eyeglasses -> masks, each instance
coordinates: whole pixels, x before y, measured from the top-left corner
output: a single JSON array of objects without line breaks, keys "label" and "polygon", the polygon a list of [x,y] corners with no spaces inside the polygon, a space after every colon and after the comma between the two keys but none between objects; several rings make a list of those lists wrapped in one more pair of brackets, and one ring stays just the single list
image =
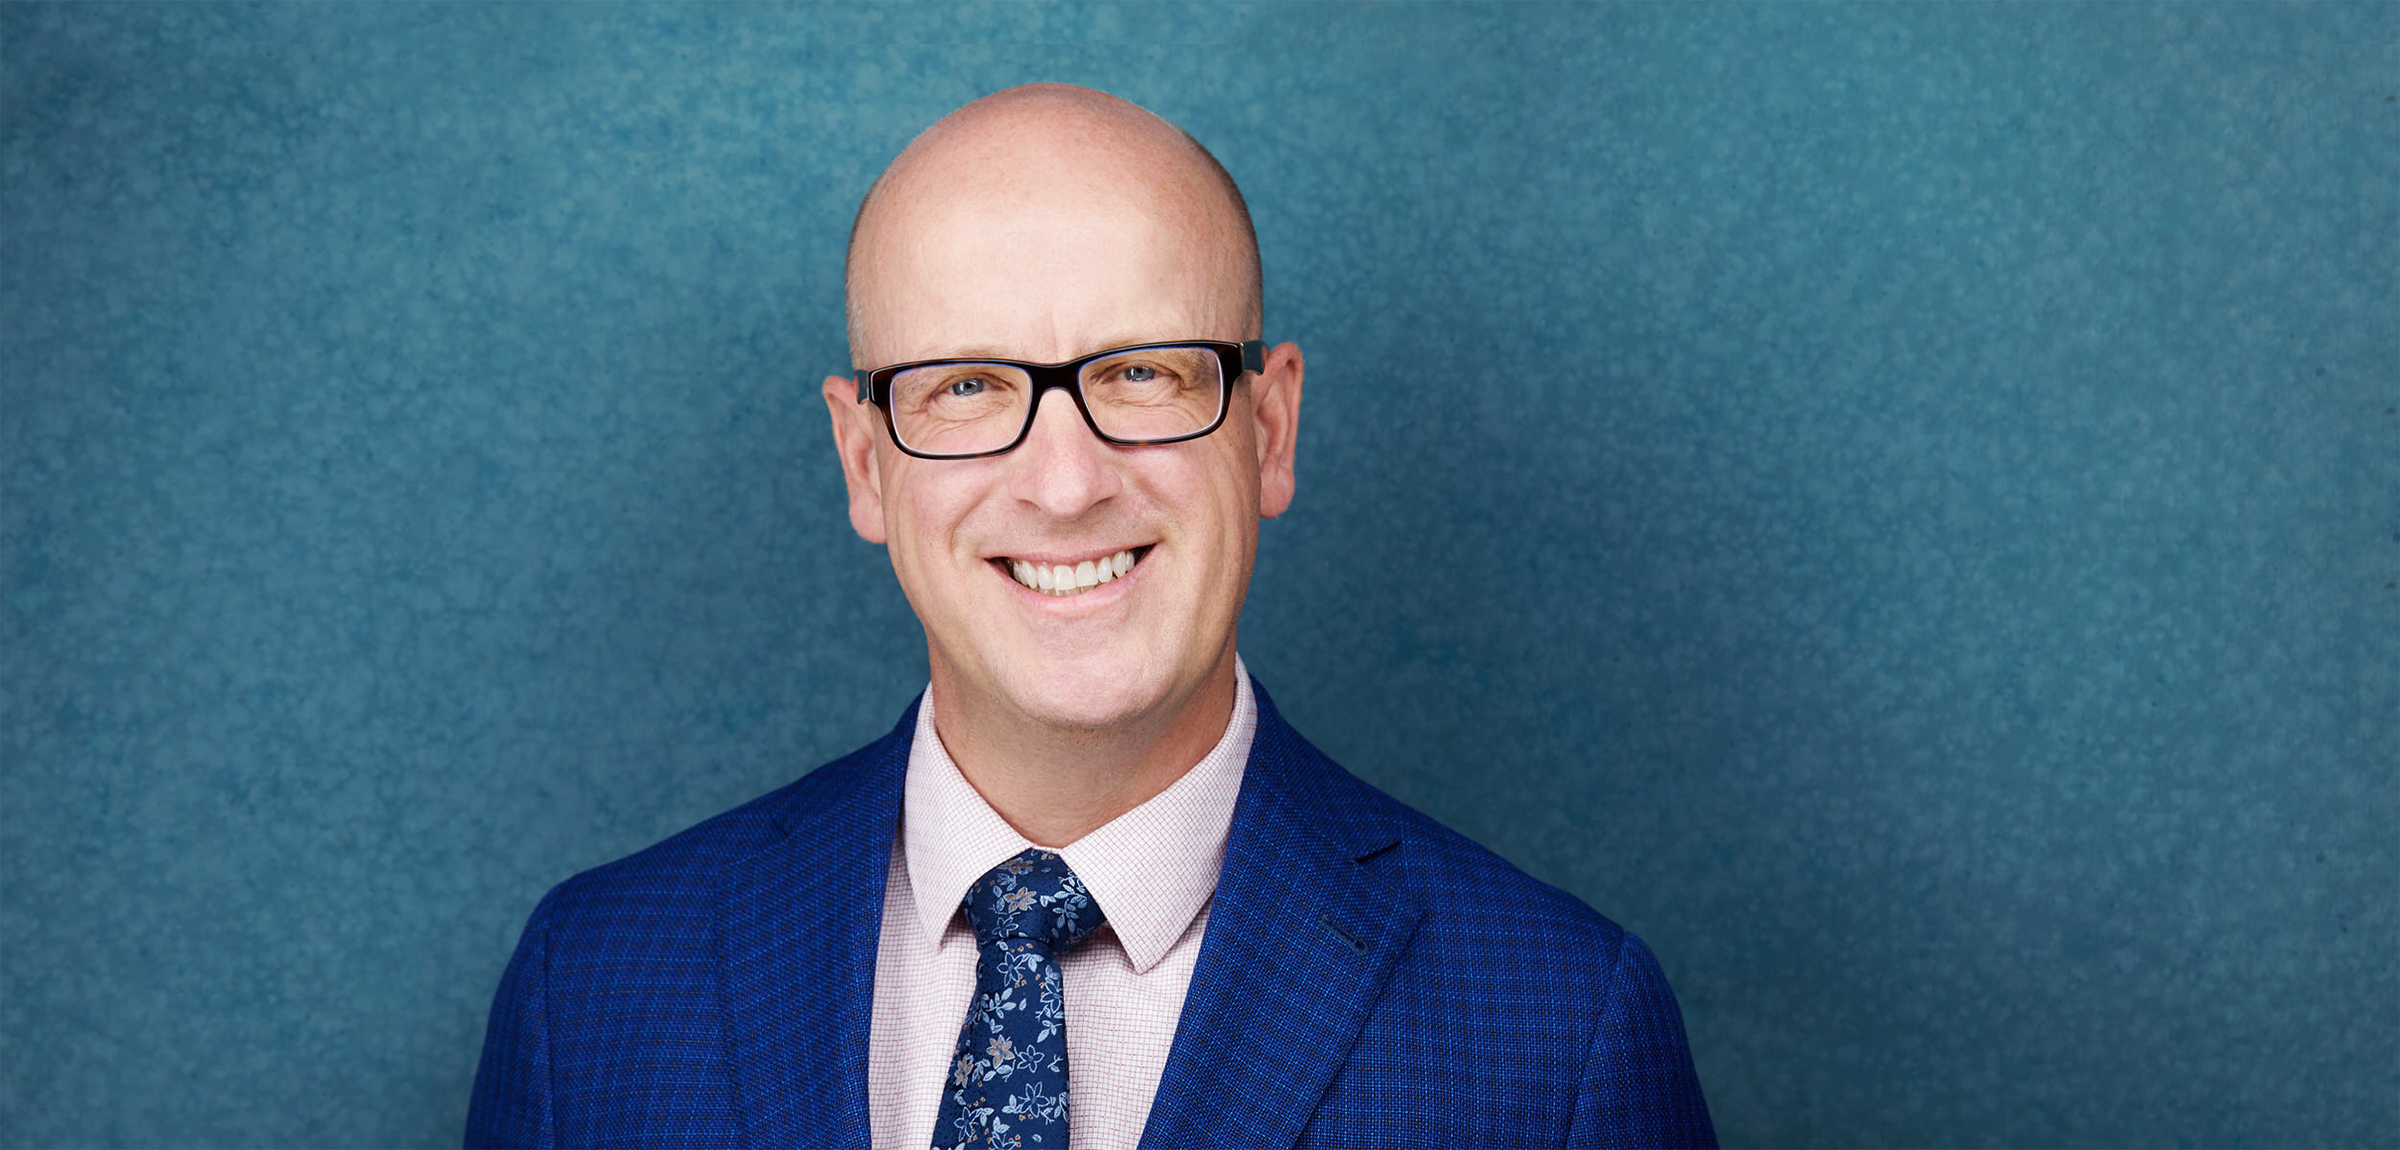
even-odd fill
[{"label": "eyeglasses", "polygon": [[1197,341],[1145,344],[1106,350],[1055,365],[992,359],[945,359],[908,362],[854,373],[860,403],[873,402],[881,409],[894,442],[905,454],[928,459],[962,459],[999,455],[1018,447],[1030,432],[1041,395],[1054,387],[1068,391],[1090,429],[1103,441],[1123,447],[1167,444],[1206,436],[1222,425],[1233,385],[1243,373],[1264,371],[1265,342],[1257,340],[1240,343]]}]

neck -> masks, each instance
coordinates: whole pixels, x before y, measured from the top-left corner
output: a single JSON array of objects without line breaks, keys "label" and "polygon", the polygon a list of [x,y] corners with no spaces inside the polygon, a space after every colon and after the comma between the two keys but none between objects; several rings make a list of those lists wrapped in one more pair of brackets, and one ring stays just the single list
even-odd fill
[{"label": "neck", "polygon": [[965,779],[1014,830],[1039,847],[1062,848],[1160,793],[1200,762],[1223,736],[1233,714],[1236,686],[1231,638],[1219,660],[1194,688],[1125,723],[1103,728],[1064,728],[1043,723],[1001,700],[968,690],[936,660],[932,682],[935,732]]}]

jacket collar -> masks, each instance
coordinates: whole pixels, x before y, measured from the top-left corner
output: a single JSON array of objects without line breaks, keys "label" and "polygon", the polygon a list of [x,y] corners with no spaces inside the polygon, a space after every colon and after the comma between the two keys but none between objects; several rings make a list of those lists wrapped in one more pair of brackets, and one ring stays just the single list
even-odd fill
[{"label": "jacket collar", "polygon": [[721,999],[725,1005],[734,1093],[750,1145],[869,1149],[867,1070],[874,971],[887,875],[917,705],[910,704],[891,734],[813,773],[784,796],[773,816],[785,837],[728,867],[715,895]]},{"label": "jacket collar", "polygon": [[[1400,840],[1387,801],[1330,761],[1291,728],[1253,678],[1257,724],[1202,945],[1142,1145],[1292,1146],[1340,1066],[1422,914],[1422,909],[1375,878],[1361,863]],[[729,865],[716,893],[720,974],[736,1097],[751,1144],[868,1148],[867,1065],[876,953],[885,886],[917,707],[913,702],[889,735],[801,781],[781,802],[774,817],[785,837]]]},{"label": "jacket collar", "polygon": [[1283,720],[1263,689],[1255,684],[1258,724],[1206,932],[1166,1067],[1142,1139],[1143,1146],[1289,1147],[1296,1141],[1365,1022],[1424,911],[1377,879],[1361,863],[1398,842],[1400,834],[1388,802],[1322,755]]}]

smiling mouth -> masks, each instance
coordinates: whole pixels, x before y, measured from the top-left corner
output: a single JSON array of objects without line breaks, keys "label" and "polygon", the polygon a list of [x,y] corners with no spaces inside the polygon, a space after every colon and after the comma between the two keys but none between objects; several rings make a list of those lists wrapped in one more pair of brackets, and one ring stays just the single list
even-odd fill
[{"label": "smiling mouth", "polygon": [[1039,593],[1056,597],[1068,597],[1082,594],[1126,574],[1145,557],[1155,545],[1146,545],[1121,551],[1103,558],[1082,561],[1072,565],[1043,563],[1003,557],[989,561],[1006,571],[1016,582]]}]

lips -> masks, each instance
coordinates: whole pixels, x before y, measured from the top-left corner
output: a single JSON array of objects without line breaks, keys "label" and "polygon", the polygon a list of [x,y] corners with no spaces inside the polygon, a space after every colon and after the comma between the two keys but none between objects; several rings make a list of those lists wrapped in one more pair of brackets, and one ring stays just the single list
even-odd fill
[{"label": "lips", "polygon": [[1071,563],[1054,562],[1046,559],[997,558],[992,562],[1001,566],[1020,584],[1039,593],[1056,597],[1069,597],[1082,594],[1126,574],[1148,554],[1152,546],[1145,545]]}]

